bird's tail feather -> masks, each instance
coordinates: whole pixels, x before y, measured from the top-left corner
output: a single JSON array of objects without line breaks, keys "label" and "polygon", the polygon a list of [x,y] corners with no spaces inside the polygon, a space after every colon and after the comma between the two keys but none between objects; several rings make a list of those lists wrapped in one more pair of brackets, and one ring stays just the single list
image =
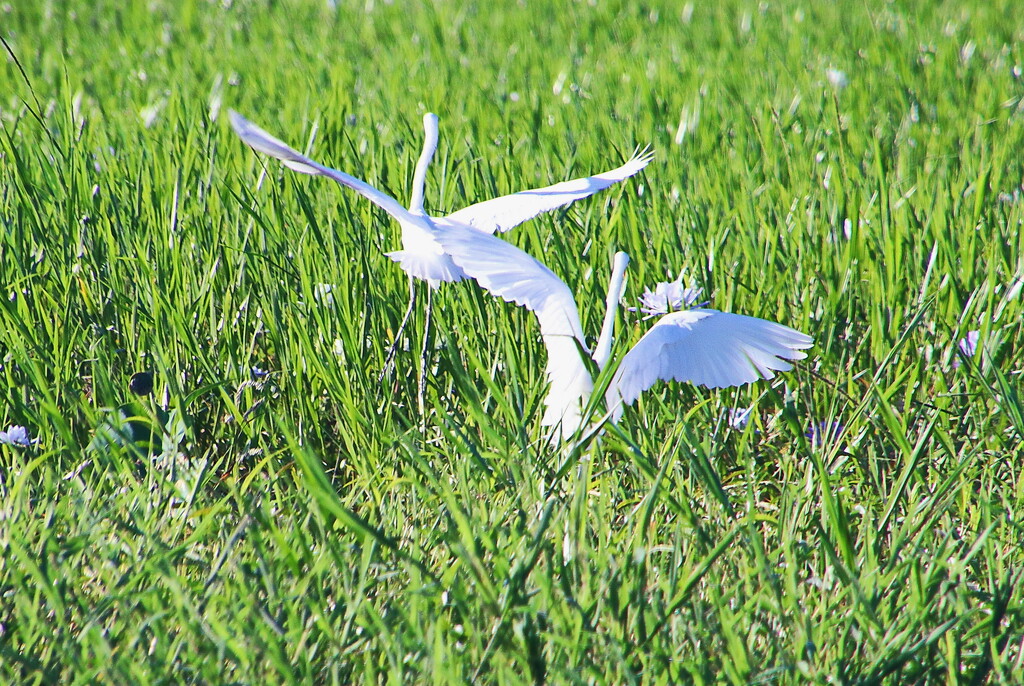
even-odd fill
[{"label": "bird's tail feather", "polygon": [[425,256],[418,252],[402,250],[386,253],[387,257],[400,264],[403,270],[415,278],[428,281],[432,288],[437,288],[441,282],[455,282],[467,278],[465,273],[445,254],[439,260],[436,255]]}]

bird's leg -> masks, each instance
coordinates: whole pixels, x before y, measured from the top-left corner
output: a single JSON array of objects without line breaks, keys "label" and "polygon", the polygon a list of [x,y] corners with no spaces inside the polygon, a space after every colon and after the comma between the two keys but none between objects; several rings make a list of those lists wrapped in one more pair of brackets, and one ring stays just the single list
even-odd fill
[{"label": "bird's leg", "polygon": [[432,288],[428,288],[425,321],[423,336],[418,384],[418,405],[421,417],[424,417],[425,401],[425,382],[428,364],[428,347],[431,321],[432,317]]},{"label": "bird's leg", "polygon": [[378,379],[378,383],[382,381],[391,371],[401,336],[414,308],[416,291],[414,277],[409,276],[409,287],[410,291],[409,304],[395,337],[388,350],[384,366]]}]

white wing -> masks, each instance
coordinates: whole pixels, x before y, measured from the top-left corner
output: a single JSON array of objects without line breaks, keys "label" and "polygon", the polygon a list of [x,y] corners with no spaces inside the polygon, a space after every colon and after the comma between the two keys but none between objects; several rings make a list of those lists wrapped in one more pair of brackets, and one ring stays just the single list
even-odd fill
[{"label": "white wing", "polygon": [[545,412],[541,422],[542,426],[553,427],[560,430],[561,439],[565,440],[572,436],[582,424],[582,411],[593,390],[593,381],[580,353],[576,338],[564,336],[542,336],[548,355],[546,370],[547,379],[550,385],[548,393],[544,400]]},{"label": "white wing", "polygon": [[462,227],[443,228],[434,233],[435,239],[463,272],[474,279],[485,289],[494,295],[533,311],[539,319],[542,335],[573,336],[583,344],[584,337],[577,309],[571,291],[550,269],[520,249],[494,236]]},{"label": "white wing", "polygon": [[619,420],[625,405],[631,405],[641,393],[660,380],[686,381],[711,388],[736,386],[762,379],[772,379],[775,371],[787,371],[793,367],[786,361],[806,358],[802,350],[810,347],[814,341],[811,337],[785,326],[757,318],[706,309],[694,309],[670,314],[661,318],[623,358],[607,390],[606,403],[614,421]]},{"label": "white wing", "polygon": [[601,191],[638,173],[653,159],[653,152],[647,148],[637,151],[631,159],[616,169],[593,176],[563,182],[543,188],[523,191],[474,204],[444,217],[444,223],[456,223],[489,233],[507,231],[530,219]]},{"label": "white wing", "polygon": [[415,217],[391,196],[348,174],[322,165],[303,155],[245,118],[234,110],[229,110],[229,116],[232,128],[243,141],[255,150],[282,161],[289,168],[300,173],[327,177],[344,186],[354,190],[381,208],[397,220],[412,223],[419,223]]},{"label": "white wing", "polygon": [[525,307],[536,314],[549,358],[546,370],[550,389],[545,401],[546,409],[542,424],[546,426],[561,425],[563,435],[569,436],[579,427],[581,410],[592,390],[592,380],[580,354],[581,350],[586,351],[579,315],[571,291],[550,269],[518,248],[494,236],[455,225],[436,232],[435,237],[456,265],[493,295]]}]

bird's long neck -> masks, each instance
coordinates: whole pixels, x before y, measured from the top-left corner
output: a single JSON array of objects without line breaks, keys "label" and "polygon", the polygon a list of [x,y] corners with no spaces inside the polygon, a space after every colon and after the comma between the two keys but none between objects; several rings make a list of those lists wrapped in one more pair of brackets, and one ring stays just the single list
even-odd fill
[{"label": "bird's long neck", "polygon": [[438,116],[432,113],[427,113],[423,118],[425,136],[423,148],[414,173],[412,193],[409,208],[413,212],[423,213],[424,191],[427,169],[437,148],[439,135]]},{"label": "bird's long neck", "polygon": [[606,299],[606,312],[601,332],[593,356],[599,368],[603,369],[610,356],[614,329],[614,323],[619,299],[621,298],[624,278],[629,259],[629,255],[621,251],[615,254],[613,261],[613,267]]}]

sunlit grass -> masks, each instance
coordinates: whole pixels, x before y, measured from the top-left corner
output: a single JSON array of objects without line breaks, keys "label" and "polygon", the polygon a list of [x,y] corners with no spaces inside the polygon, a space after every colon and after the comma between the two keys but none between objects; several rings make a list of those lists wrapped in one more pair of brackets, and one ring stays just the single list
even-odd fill
[{"label": "sunlit grass", "polygon": [[[657,682],[1021,683],[1022,679],[1022,370],[1024,23],[1012,3],[760,3],[438,3],[290,2],[12,3],[0,10],[5,59],[0,72],[0,430],[23,425],[38,444],[0,447],[0,674],[11,683],[282,682]],[[441,146],[427,182],[427,209],[438,214],[503,193],[609,169],[649,142],[658,156],[642,175],[506,236],[545,262],[576,291],[585,331],[598,331],[611,256],[620,249],[632,254],[627,299],[685,267],[717,308],[779,321],[816,337],[809,359],[775,382],[723,393],[665,384],[644,395],[617,427],[571,454],[545,444],[541,429],[544,351],[534,317],[461,283],[436,292],[425,413],[416,404],[423,308],[416,312],[392,381],[376,380],[407,301],[407,277],[382,254],[399,246],[398,227],[361,198],[257,156],[231,133],[224,115],[231,106],[292,144],[407,201],[425,110],[441,115]],[[168,412],[162,451],[88,447],[128,401],[142,416]],[[127,382],[137,370],[156,372],[154,397],[134,399]],[[621,351],[647,330],[637,314],[619,318]],[[754,406],[745,430],[730,429],[728,409]],[[973,357],[957,344],[979,331]]]}]

